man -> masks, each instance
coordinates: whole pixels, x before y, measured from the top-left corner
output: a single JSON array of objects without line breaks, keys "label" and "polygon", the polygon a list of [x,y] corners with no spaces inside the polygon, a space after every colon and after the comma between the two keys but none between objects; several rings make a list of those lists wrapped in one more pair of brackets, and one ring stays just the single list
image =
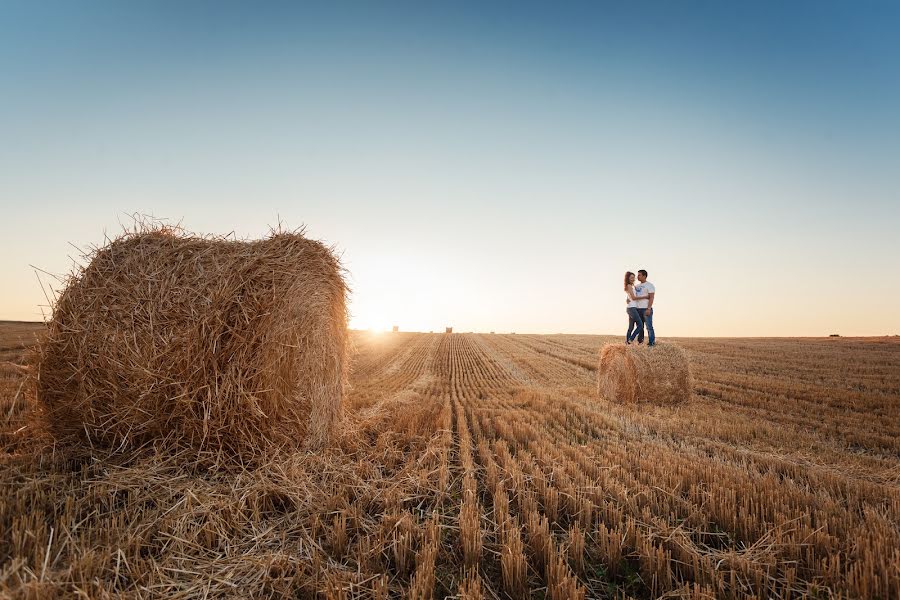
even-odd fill
[{"label": "man", "polygon": [[[648,346],[655,346],[655,334],[653,326],[653,306],[655,295],[655,286],[651,283],[647,281],[648,274],[646,270],[640,269],[637,274],[638,282],[634,284],[634,292],[637,299],[637,307],[648,333]],[[643,329],[641,329],[638,336],[638,344],[643,343],[644,335]]]}]

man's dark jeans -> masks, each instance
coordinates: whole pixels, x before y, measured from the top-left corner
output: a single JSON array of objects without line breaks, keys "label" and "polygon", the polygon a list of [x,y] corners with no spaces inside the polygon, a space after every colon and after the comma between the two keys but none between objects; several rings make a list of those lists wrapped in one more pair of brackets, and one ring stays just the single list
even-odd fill
[{"label": "man's dark jeans", "polygon": [[[641,308],[643,309],[638,309],[643,323],[646,326],[649,338],[647,344],[651,346],[655,345],[655,334],[653,324],[653,310],[648,314],[648,309]],[[638,339],[639,343],[643,341],[643,330],[642,328],[640,337]]]},{"label": "man's dark jeans", "polygon": [[637,338],[642,342],[644,338],[643,322],[643,318],[641,314],[641,310],[635,307],[626,308],[629,318],[629,323],[625,341],[630,342]]}]

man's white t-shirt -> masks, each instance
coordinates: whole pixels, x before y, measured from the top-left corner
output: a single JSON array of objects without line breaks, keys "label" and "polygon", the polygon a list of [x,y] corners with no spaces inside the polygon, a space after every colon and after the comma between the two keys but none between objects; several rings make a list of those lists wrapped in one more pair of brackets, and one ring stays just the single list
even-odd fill
[{"label": "man's white t-shirt", "polygon": [[655,293],[655,286],[648,281],[642,282],[636,282],[634,285],[634,293],[639,299],[637,302],[637,308],[645,309],[649,307],[649,302],[647,299],[650,293]]}]

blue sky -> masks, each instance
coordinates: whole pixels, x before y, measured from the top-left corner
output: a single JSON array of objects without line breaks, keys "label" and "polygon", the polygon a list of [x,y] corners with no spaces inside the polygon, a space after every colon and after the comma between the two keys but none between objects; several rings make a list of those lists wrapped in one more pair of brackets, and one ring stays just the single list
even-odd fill
[{"label": "blue sky", "polygon": [[658,289],[657,328],[662,335],[871,335],[900,333],[900,315],[866,313],[900,291],[890,276],[900,256],[895,230],[900,222],[900,5],[889,3],[746,3],[696,2],[551,4],[507,3],[332,3],[320,5],[186,2],[0,2],[0,251],[0,318],[39,319],[44,298],[32,265],[57,274],[70,269],[72,247],[98,243],[136,211],[180,221],[190,230],[260,236],[279,219],[338,246],[351,273],[353,326],[506,331],[619,333],[624,327],[621,272],[646,267]]}]

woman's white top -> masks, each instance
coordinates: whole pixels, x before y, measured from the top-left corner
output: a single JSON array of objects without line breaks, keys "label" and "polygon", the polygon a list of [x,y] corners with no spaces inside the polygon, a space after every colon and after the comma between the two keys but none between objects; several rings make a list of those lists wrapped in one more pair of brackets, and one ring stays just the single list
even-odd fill
[{"label": "woman's white top", "polygon": [[[638,304],[638,301],[632,300],[630,298],[626,290],[626,298],[628,299],[627,308],[637,308]],[[629,285],[628,288],[634,295],[634,290],[633,285]]]}]

